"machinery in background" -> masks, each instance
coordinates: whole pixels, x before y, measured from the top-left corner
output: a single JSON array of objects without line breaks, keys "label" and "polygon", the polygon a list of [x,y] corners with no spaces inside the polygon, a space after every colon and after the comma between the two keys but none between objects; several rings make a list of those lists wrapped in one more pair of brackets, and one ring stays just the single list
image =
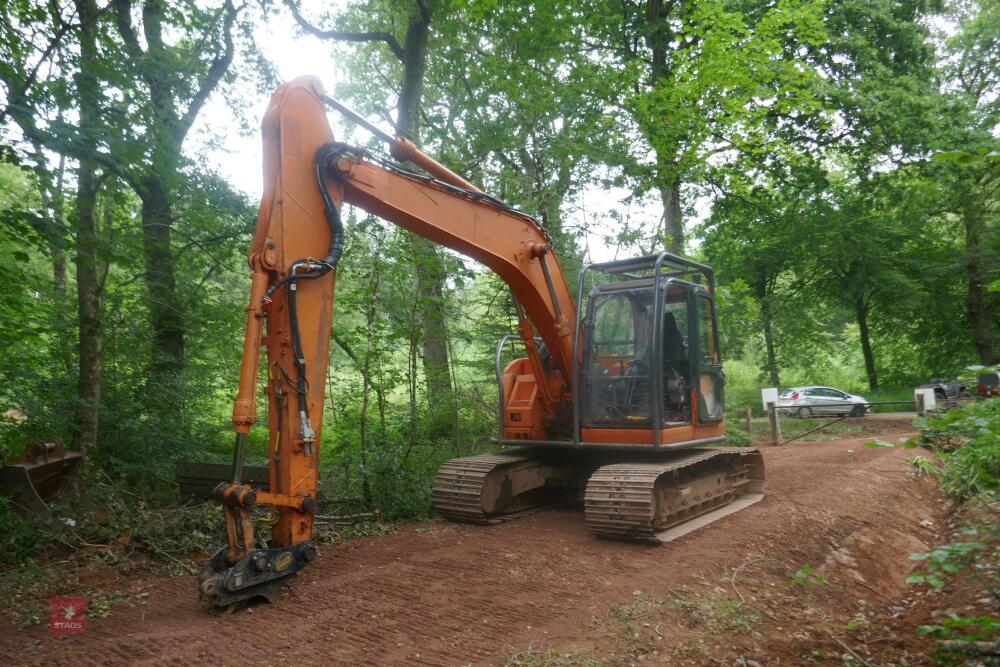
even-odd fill
[{"label": "machinery in background", "polygon": [[82,468],[84,456],[81,452],[66,451],[61,440],[57,437],[33,442],[26,447],[23,453],[0,465],[0,487],[8,489],[12,494],[14,501],[20,508],[42,516],[51,516],[51,510],[46,501],[55,496],[76,478]]}]

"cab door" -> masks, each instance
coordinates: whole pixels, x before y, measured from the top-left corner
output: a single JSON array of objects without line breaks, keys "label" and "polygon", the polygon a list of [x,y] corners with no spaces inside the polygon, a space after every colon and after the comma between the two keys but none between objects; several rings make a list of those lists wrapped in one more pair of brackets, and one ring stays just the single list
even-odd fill
[{"label": "cab door", "polygon": [[724,410],[724,375],[722,367],[715,311],[714,300],[706,293],[700,291],[692,292],[694,317],[691,318],[692,334],[690,338],[696,342],[692,349],[692,361],[697,373],[698,423],[717,422],[723,420]]}]

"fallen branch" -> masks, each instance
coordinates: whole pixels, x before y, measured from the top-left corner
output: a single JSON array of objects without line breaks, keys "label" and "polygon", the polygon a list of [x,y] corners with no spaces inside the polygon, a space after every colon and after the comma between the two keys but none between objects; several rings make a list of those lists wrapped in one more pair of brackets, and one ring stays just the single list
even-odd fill
[{"label": "fallen branch", "polygon": [[830,638],[832,639],[857,660],[868,667],[874,667],[873,663],[864,658],[839,639],[832,634],[827,633]]},{"label": "fallen branch", "polygon": [[880,591],[869,585],[861,581],[855,580],[856,583],[880,596],[888,602],[894,605],[896,601],[886,595]]},{"label": "fallen branch", "polygon": [[739,590],[736,584],[736,577],[742,568],[751,563],[755,563],[762,559],[757,559],[747,560],[734,569],[731,578],[731,583],[734,590],[740,599],[741,603],[746,604],[746,602],[742,594]]}]

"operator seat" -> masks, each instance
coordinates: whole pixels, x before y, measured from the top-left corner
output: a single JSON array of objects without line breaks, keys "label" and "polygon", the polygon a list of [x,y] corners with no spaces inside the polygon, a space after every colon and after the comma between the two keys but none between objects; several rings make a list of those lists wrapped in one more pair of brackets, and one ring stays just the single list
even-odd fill
[{"label": "operator seat", "polygon": [[664,367],[671,367],[686,375],[687,350],[683,337],[676,322],[674,314],[669,312],[664,314],[663,329],[663,359]]},{"label": "operator seat", "polygon": [[686,397],[685,383],[688,376],[688,367],[687,348],[673,313],[664,313],[662,334],[663,340],[662,357],[663,375],[663,394],[667,414],[675,413],[673,419],[691,420],[685,407]]}]

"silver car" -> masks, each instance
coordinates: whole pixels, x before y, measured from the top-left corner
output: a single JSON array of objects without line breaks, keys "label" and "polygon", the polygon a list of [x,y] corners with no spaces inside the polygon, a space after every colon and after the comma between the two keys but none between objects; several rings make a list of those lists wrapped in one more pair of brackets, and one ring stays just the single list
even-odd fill
[{"label": "silver car", "polygon": [[779,409],[788,412],[793,413],[800,418],[809,418],[815,415],[848,415],[856,417],[864,416],[870,406],[864,397],[850,394],[831,387],[819,386],[791,387],[779,395]]}]

